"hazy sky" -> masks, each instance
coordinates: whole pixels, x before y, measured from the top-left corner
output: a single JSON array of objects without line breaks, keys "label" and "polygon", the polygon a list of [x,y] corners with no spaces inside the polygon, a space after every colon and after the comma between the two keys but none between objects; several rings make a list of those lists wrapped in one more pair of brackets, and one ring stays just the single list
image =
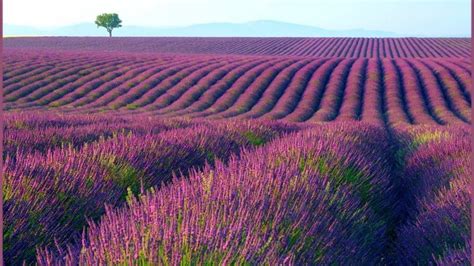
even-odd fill
[{"label": "hazy sky", "polygon": [[4,23],[16,25],[41,26],[62,26],[86,22],[93,22],[98,13],[109,12],[117,12],[123,21],[123,25],[164,26],[177,26],[213,22],[245,22],[257,20],[275,20],[315,26],[330,29],[346,29],[359,28],[388,31],[409,35],[446,36],[470,36],[471,28],[470,12],[471,8],[471,0],[237,0],[102,0],[4,0]]}]

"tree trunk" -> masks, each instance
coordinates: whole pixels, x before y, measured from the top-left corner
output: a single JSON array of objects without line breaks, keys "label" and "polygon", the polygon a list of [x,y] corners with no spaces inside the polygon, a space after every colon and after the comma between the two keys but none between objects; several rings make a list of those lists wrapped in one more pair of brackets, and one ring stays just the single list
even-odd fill
[{"label": "tree trunk", "polygon": [[112,31],[109,31],[109,37],[112,37]]}]

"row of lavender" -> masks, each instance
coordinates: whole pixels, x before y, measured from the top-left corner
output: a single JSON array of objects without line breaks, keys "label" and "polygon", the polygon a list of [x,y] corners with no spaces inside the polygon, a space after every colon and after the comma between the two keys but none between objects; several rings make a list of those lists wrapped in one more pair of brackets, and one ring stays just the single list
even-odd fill
[{"label": "row of lavender", "polygon": [[406,192],[403,198],[405,214],[397,230],[398,240],[397,250],[402,256],[397,257],[402,265],[415,264],[428,264],[434,261],[438,265],[471,265],[471,219],[470,215],[471,185],[472,172],[470,159],[472,151],[471,144],[471,130],[470,126],[458,127],[442,127],[421,126],[417,127],[401,127],[397,134],[406,136],[399,139],[405,140],[404,169],[402,175],[404,185],[400,188]]},{"label": "row of lavender", "polygon": [[176,178],[172,184],[129,199],[127,208],[109,209],[98,223],[92,223],[78,244],[40,250],[37,257],[40,265],[73,265],[114,264],[141,265],[242,264],[319,264],[324,265],[336,262],[345,265],[375,264],[395,261],[403,265],[435,263],[443,265],[463,265],[469,263],[469,165],[467,160],[470,150],[468,127],[400,127],[395,133],[396,141],[382,128],[376,125],[338,123],[310,128],[276,140],[254,151],[244,151],[239,158],[232,156],[227,163],[218,161],[214,166],[207,166],[201,171],[195,170],[186,178]]},{"label": "row of lavender", "polygon": [[469,58],[471,54],[471,45],[470,38],[174,38],[170,37],[158,38],[128,38],[118,37],[113,39],[92,37],[84,38],[39,37],[31,38],[7,38],[4,42],[5,48],[27,48],[61,50],[110,51],[160,53],[211,54],[271,55],[287,55],[325,57],[376,58],[395,58],[462,57]]},{"label": "row of lavender", "polygon": [[128,198],[152,187],[158,187],[171,180],[173,173],[185,173],[191,168],[198,169],[207,162],[212,164],[215,159],[226,160],[232,154],[238,154],[241,148],[261,145],[278,135],[297,130],[297,127],[279,123],[260,123],[238,122],[216,123],[201,121],[155,119],[144,117],[123,118],[97,115],[93,116],[19,113],[6,115],[4,181],[3,194],[5,218],[4,235],[4,252],[7,264],[18,264],[25,260],[31,262],[35,256],[36,248],[54,245],[63,245],[78,238],[88,219],[97,220],[105,211],[105,204],[111,207],[119,206]]},{"label": "row of lavender", "polygon": [[92,53],[45,53],[38,55],[31,51],[23,53],[7,52],[4,82],[6,109],[47,108],[59,108],[66,112],[94,112],[119,111],[129,113],[139,113],[144,112],[165,117],[220,118],[258,118],[296,122],[343,121],[359,120],[394,125],[399,123],[410,124],[441,124],[470,123],[471,93],[471,71],[467,60],[455,59],[397,59],[393,60],[365,59],[317,58],[210,56],[185,57],[164,55],[155,56],[109,55],[96,56]]},{"label": "row of lavender", "polygon": [[[8,264],[17,264],[24,260],[32,262],[38,247],[37,259],[40,264],[90,264],[105,263],[146,264],[225,262],[260,264],[265,263],[327,263],[337,261],[343,263],[375,263],[402,258],[401,264],[435,262],[448,264],[468,262],[469,250],[469,194],[467,188],[470,174],[468,161],[470,150],[468,127],[398,127],[393,137],[381,126],[352,123],[338,123],[319,126],[293,125],[271,122],[215,122],[192,120],[160,119],[136,116],[117,117],[101,115],[64,115],[23,113],[7,115],[4,196],[5,208],[5,253]],[[89,218],[91,222],[86,234],[80,235]],[[278,138],[284,134],[307,128],[301,132]],[[137,197],[151,187],[155,189]],[[174,172],[176,179],[169,185]],[[265,145],[255,150],[251,147]],[[120,207],[127,200],[128,206]]]},{"label": "row of lavender", "polygon": [[386,228],[391,215],[389,209],[392,199],[386,199],[385,194],[391,190],[389,175],[390,167],[384,151],[390,148],[383,130],[379,128],[348,125],[314,129],[277,140],[253,152],[244,152],[240,158],[231,158],[228,164],[218,162],[215,167],[208,167],[201,172],[195,170],[188,179],[181,178],[169,186],[155,192],[151,192],[131,202],[128,208],[109,210],[99,224],[92,224],[81,246],[65,252],[65,262],[56,261],[52,254],[47,252],[39,253],[40,264],[60,263],[101,264],[186,264],[203,264],[207,263],[226,264],[275,264],[327,263],[337,261],[342,264],[354,262],[373,263],[381,259],[385,244]]}]

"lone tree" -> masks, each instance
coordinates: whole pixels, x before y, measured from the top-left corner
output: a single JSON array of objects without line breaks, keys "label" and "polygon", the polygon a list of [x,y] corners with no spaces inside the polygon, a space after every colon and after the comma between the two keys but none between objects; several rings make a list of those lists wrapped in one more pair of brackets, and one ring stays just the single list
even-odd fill
[{"label": "lone tree", "polygon": [[105,14],[98,15],[95,22],[98,27],[105,27],[109,34],[109,37],[112,37],[112,31],[114,28],[118,28],[122,26],[121,23],[123,22],[119,19],[118,14],[114,13],[103,13]]}]

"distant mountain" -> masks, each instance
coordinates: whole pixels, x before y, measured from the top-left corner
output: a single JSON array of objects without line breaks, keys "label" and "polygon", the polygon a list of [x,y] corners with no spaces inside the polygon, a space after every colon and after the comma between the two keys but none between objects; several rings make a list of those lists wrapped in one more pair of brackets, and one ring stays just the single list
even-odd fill
[{"label": "distant mountain", "polygon": [[[400,35],[390,32],[360,29],[336,30],[329,30],[316,27],[276,21],[271,21],[266,20],[244,23],[216,23],[198,24],[189,26],[175,27],[157,27],[129,26],[125,25],[121,28],[113,30],[114,36],[164,36],[205,37],[401,37]],[[4,25],[4,36],[107,36],[106,31],[92,23],[83,23],[80,24],[62,27],[36,27],[9,25]]]}]

